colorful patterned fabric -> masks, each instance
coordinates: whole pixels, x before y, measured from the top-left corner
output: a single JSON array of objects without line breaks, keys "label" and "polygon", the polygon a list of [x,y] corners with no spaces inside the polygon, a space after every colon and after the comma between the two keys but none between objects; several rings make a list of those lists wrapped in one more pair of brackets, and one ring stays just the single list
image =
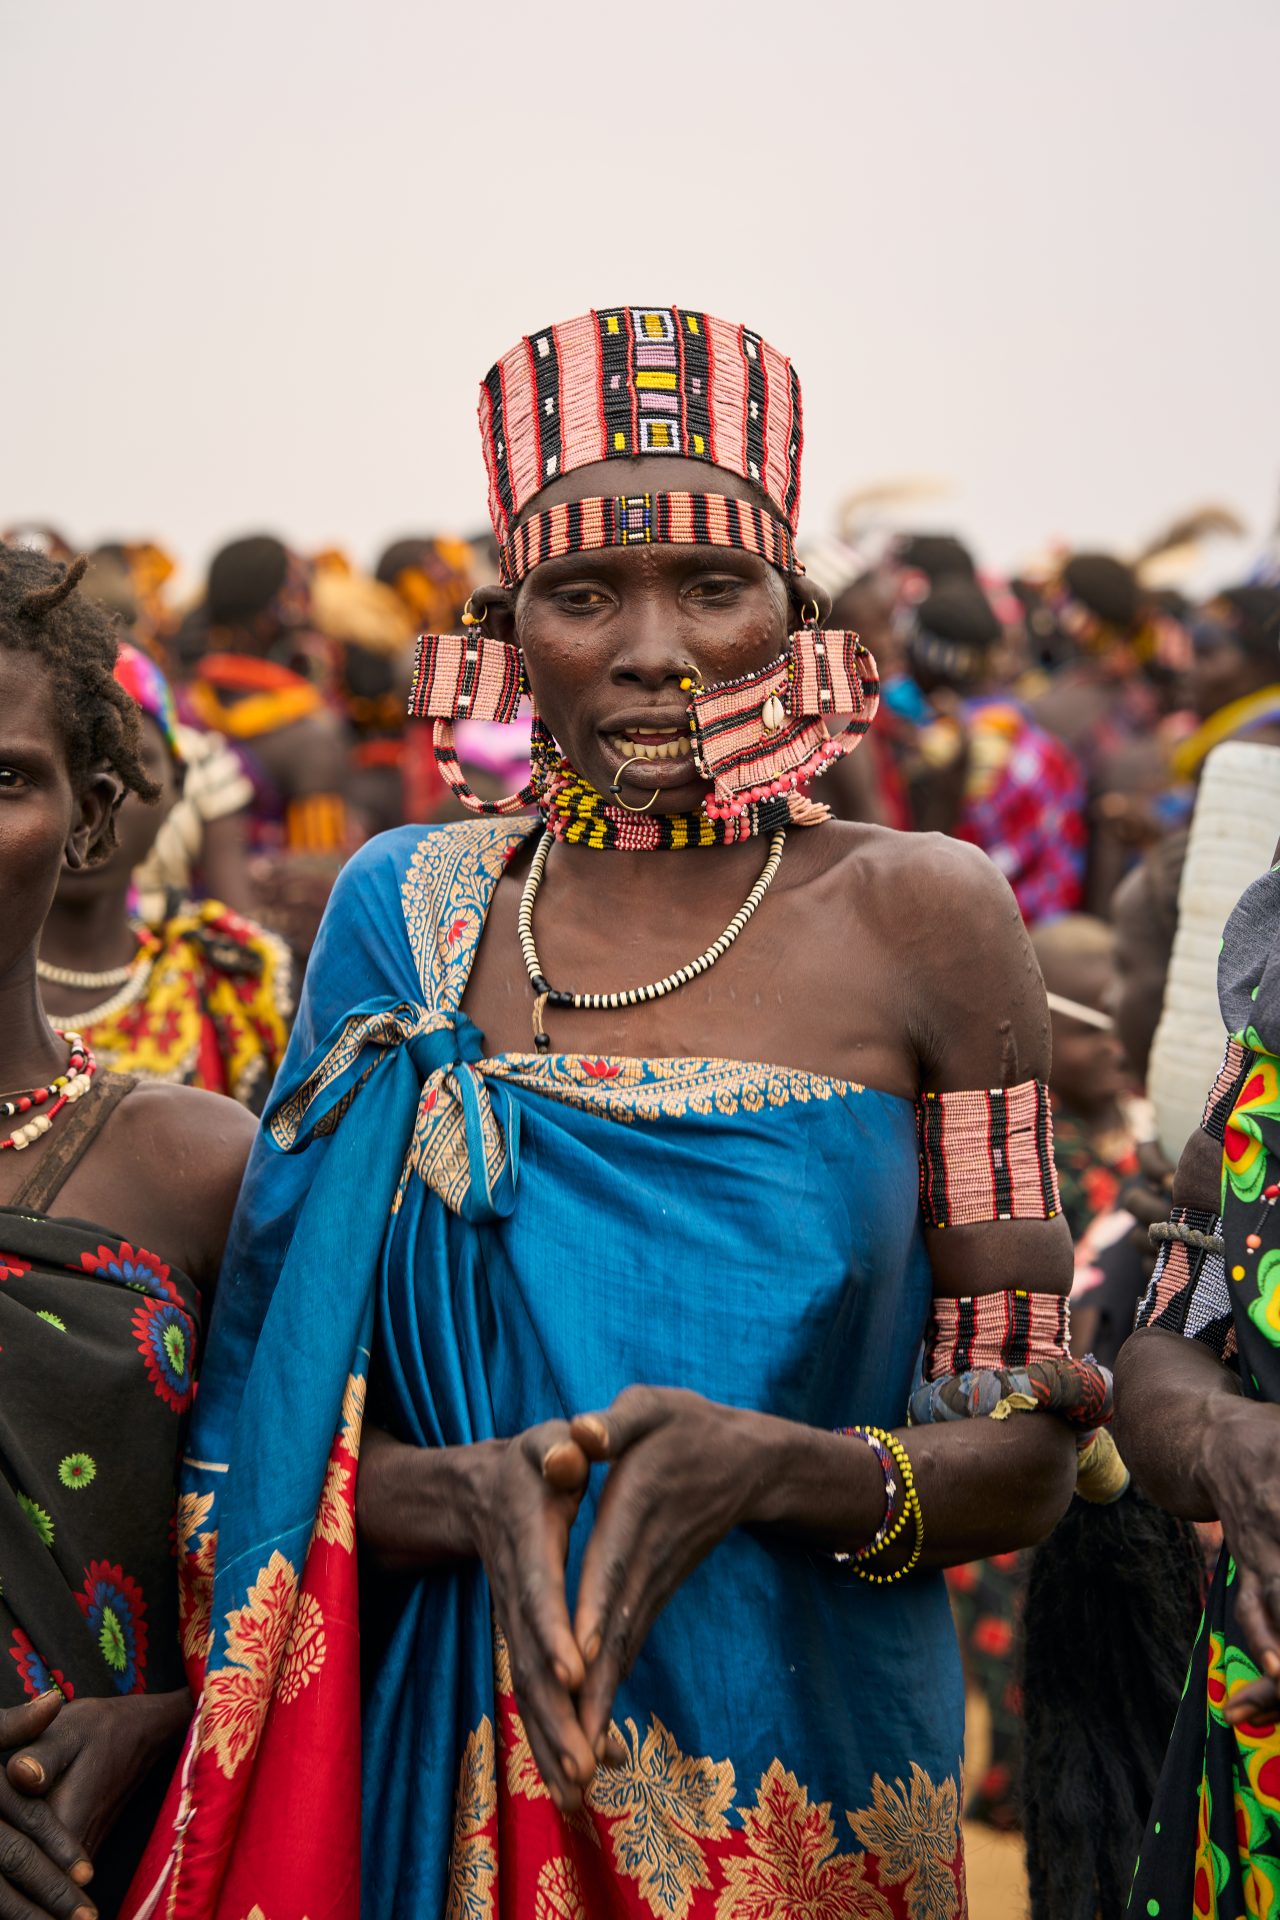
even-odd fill
[{"label": "colorful patterned fabric", "polygon": [[114,670],[116,680],[160,729],[175,765],[181,768],[185,762],[179,734],[178,716],[169,682],[154,661],[139,649],[123,641],[119,646]]},{"label": "colorful patterned fabric", "polygon": [[[191,1280],[150,1251],[123,1241],[105,1227],[44,1217],[23,1206],[0,1207],[0,1707],[13,1707],[56,1684],[68,1699],[170,1691],[184,1686],[173,1537],[178,1453],[191,1399],[200,1320],[199,1296]],[[99,1860],[93,1895],[110,1912],[109,1881],[121,1891],[142,1849],[149,1823],[139,1802],[118,1825]],[[181,1552],[195,1509],[180,1502],[175,1522]]]},{"label": "colorful patterned fabric", "polygon": [[[1137,1916],[1187,1916],[1197,1920],[1233,1920],[1244,1914],[1270,1920],[1280,1913],[1280,1724],[1229,1725],[1222,1712],[1233,1692],[1260,1677],[1235,1617],[1236,1567],[1228,1538],[1218,1565],[1136,1873],[1130,1912]],[[1280,1180],[1280,875],[1277,868],[1248,888],[1226,928],[1219,968],[1220,1003],[1230,1031],[1251,1057],[1250,1069],[1225,1129],[1223,1230],[1226,1278],[1243,1394],[1273,1404],[1280,1402],[1280,1207],[1267,1201],[1264,1190]],[[1242,1150],[1232,1157],[1232,1136],[1257,1149],[1245,1167]]]},{"label": "colorful patterned fabric", "polygon": [[1047,1087],[1040,1081],[1027,1081],[1013,1088],[924,1094],[917,1107],[922,1212],[927,1225],[936,1228],[1012,1218],[1053,1218],[1060,1210],[1054,1155],[1053,1122]]},{"label": "colorful patterned fabric", "polygon": [[968,702],[969,773],[956,837],[981,847],[1009,882],[1028,926],[1078,908],[1083,900],[1086,851],[1085,786],[1080,767],[1068,749],[1008,701]]},{"label": "colorful patterned fabric", "polygon": [[255,1112],[260,1112],[285,1049],[292,1003],[292,958],[281,940],[215,901],[188,906],[142,938],[150,973],[144,997],[111,1018],[80,1027],[101,1067],[228,1094]]},{"label": "colorful patterned fabric", "polygon": [[489,483],[490,516],[500,547],[507,547],[516,519],[539,490],[565,473],[608,459],[669,454],[721,466],[756,484],[794,534],[798,517],[803,430],[799,381],[790,362],[750,329],[676,307],[622,307],[592,312],[525,337],[496,363],[480,385],[479,418]]},{"label": "colorful patterned fabric", "polygon": [[791,528],[756,505],[717,493],[670,492],[598,497],[551,507],[518,524],[500,551],[500,577],[504,584],[516,584],[542,562],[569,554],[649,544],[713,546],[754,553],[781,571],[803,574],[804,569],[795,552]]},{"label": "colorful patterned fabric", "polygon": [[[941,1577],[927,1573],[882,1590],[791,1541],[736,1531],[717,1547],[665,1607],[620,1694],[615,1715],[628,1763],[593,1784],[584,1817],[562,1819],[533,1767],[482,1570],[467,1562],[400,1583],[390,1622],[365,1623],[363,1886],[359,1869],[359,1680],[353,1497],[366,1372],[378,1421],[417,1445],[467,1443],[605,1402],[629,1381],[653,1378],[827,1428],[901,1423],[929,1307],[932,1281],[919,1222],[910,1102],[795,1070],[696,1057],[646,1060],[521,1053],[489,1057],[460,1004],[499,875],[530,829],[487,822],[386,834],[363,849],[341,876],[312,960],[295,1033],[234,1226],[182,1489],[200,1508],[183,1563],[195,1647],[212,1646],[196,1727],[139,1887],[174,1917],[306,1913],[313,1920],[387,1920],[405,1913],[711,1919],[805,1911],[905,1920],[951,1920],[964,1912],[957,1781],[961,1701],[955,1643]],[[593,1481],[570,1551],[571,1592],[598,1492]]]}]

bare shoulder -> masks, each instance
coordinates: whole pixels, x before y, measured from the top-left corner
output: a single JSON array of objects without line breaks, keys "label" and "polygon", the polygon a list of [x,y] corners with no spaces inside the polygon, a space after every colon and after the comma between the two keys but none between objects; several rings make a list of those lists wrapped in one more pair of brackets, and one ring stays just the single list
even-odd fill
[{"label": "bare shoulder", "polygon": [[834,881],[850,932],[869,961],[874,955],[883,994],[896,997],[925,1085],[937,1088],[1006,1084],[1010,1078],[1048,1077],[1049,1025],[1041,973],[1009,885],[986,855],[973,846],[939,834],[910,834],[879,827],[846,825],[831,846],[827,885]]},{"label": "bare shoulder", "polygon": [[943,924],[952,932],[989,922],[993,912],[1006,922],[1010,914],[1021,925],[1013,895],[1002,875],[980,848],[939,833],[914,833],[861,823],[830,822],[821,832],[830,836],[825,864],[878,916],[884,913],[901,932],[926,925],[932,932]]},{"label": "bare shoulder", "polygon": [[205,1286],[214,1280],[257,1125],[251,1113],[227,1096],[169,1084],[140,1082],[112,1117],[109,1130],[111,1174],[123,1184],[142,1214],[153,1222],[152,1234],[182,1267]]}]

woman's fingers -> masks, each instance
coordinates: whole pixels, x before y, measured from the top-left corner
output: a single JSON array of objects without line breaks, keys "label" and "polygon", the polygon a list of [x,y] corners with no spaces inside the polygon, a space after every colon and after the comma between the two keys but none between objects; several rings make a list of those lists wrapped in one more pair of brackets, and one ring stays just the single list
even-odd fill
[{"label": "woman's fingers", "polygon": [[541,1464],[542,1476],[547,1485],[559,1493],[580,1495],[587,1485],[591,1463],[581,1448],[568,1437],[556,1441],[544,1452]]},{"label": "woman's fingers", "polygon": [[44,1799],[25,1796],[0,1777],[0,1820],[9,1827],[24,1834],[60,1869],[79,1885],[84,1885],[93,1877],[93,1867],[84,1846],[71,1828],[58,1817]]},{"label": "woman's fingers", "polygon": [[1235,1601],[1237,1619],[1256,1664],[1270,1677],[1280,1676],[1280,1641],[1264,1598],[1263,1580],[1273,1585],[1273,1577],[1259,1574],[1254,1568],[1237,1562],[1237,1577]]},{"label": "woman's fingers", "polygon": [[10,1756],[6,1770],[10,1783],[24,1793],[44,1795],[58,1781],[81,1750],[81,1737],[74,1718],[69,1715],[55,1720],[37,1737],[29,1741]]},{"label": "woman's fingers", "polygon": [[609,1408],[576,1416],[570,1421],[569,1434],[590,1461],[599,1462],[616,1459],[639,1439],[665,1421],[668,1415],[662,1394],[646,1387],[632,1386],[620,1393]]},{"label": "woman's fingers", "polygon": [[1232,1725],[1248,1724],[1259,1726],[1272,1726],[1280,1715],[1280,1688],[1271,1678],[1261,1678],[1244,1686],[1232,1693],[1223,1710],[1225,1719]]},{"label": "woman's fingers", "polygon": [[0,1710],[0,1752],[10,1752],[39,1738],[53,1722],[65,1703],[64,1696],[58,1688],[51,1688],[34,1699],[19,1706]]},{"label": "woman's fingers", "polygon": [[82,1888],[55,1865],[46,1853],[26,1833],[0,1820],[0,1920],[35,1920],[35,1916],[51,1916],[53,1920],[96,1920],[97,1910]]}]

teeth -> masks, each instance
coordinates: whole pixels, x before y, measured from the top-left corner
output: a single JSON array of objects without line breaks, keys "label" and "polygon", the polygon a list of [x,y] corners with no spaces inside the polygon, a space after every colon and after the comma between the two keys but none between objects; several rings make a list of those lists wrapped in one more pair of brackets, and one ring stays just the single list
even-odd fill
[{"label": "teeth", "polygon": [[687,742],[678,734],[660,743],[652,744],[638,741],[625,734],[614,736],[617,746],[629,756],[643,760],[677,759],[687,751]]}]

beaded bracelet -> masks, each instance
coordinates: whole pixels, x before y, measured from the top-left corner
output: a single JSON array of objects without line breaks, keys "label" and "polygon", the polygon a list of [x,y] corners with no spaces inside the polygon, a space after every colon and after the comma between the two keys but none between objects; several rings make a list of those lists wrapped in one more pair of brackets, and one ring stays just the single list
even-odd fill
[{"label": "beaded bracelet", "polygon": [[[915,1568],[921,1556],[924,1538],[923,1518],[909,1455],[895,1435],[879,1428],[854,1427],[838,1430],[849,1436],[860,1438],[874,1454],[884,1475],[886,1492],[886,1512],[883,1522],[871,1540],[852,1554],[837,1553],[832,1556],[840,1563],[851,1563],[857,1576],[873,1584],[889,1584],[903,1578]],[[915,1537],[910,1556],[902,1566],[888,1575],[869,1571],[862,1563],[884,1551],[899,1538],[909,1521],[914,1522]],[[900,1512],[894,1513],[896,1498],[901,1488],[905,1495]]]}]

